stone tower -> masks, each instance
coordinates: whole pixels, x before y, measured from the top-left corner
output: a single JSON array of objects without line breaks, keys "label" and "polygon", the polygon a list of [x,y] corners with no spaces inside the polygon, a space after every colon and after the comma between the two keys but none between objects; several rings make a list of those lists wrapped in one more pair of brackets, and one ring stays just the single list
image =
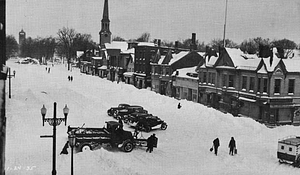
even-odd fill
[{"label": "stone tower", "polygon": [[108,0],[105,0],[104,2],[103,17],[101,21],[101,29],[99,33],[100,37],[100,41],[99,43],[101,47],[105,44],[103,43],[111,43],[111,37],[110,24],[108,8]]},{"label": "stone tower", "polygon": [[26,34],[23,29],[19,32],[19,45],[23,45],[22,44],[26,39]]}]

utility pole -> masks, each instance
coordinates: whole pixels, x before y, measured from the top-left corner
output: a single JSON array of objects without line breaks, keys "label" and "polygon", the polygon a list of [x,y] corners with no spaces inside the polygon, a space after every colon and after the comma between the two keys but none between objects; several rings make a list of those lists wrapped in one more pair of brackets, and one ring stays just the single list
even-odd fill
[{"label": "utility pole", "polygon": [[5,103],[5,88],[6,73],[4,72],[4,68],[6,60],[6,21],[6,0],[0,0],[0,67],[1,71],[0,76],[0,92],[2,100],[1,99],[0,106],[0,173],[1,175],[5,175],[5,153],[6,133],[6,124]]},{"label": "utility pole", "polygon": [[225,40],[226,28],[227,14],[227,6],[228,0],[226,0],[225,14],[225,18],[224,27],[223,42],[223,46],[225,49],[226,44]]}]

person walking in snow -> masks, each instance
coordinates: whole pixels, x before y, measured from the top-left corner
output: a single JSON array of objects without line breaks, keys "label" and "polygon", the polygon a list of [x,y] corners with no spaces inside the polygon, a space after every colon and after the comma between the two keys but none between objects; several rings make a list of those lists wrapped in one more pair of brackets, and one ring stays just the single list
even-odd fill
[{"label": "person walking in snow", "polygon": [[67,148],[69,147],[69,141],[67,141],[62,150],[60,154],[60,155],[63,154],[68,154]]},{"label": "person walking in snow", "polygon": [[50,66],[48,69],[48,73],[50,73]]},{"label": "person walking in snow", "polygon": [[68,80],[70,81],[70,76],[68,76]]},{"label": "person walking in snow", "polygon": [[231,137],[231,139],[229,143],[229,147],[228,145],[229,149],[229,155],[232,155],[233,156],[235,148],[236,148],[236,144],[234,138],[235,137]]},{"label": "person walking in snow", "polygon": [[180,109],[181,108],[181,104],[179,102],[177,108]]},{"label": "person walking in snow", "polygon": [[220,143],[219,138],[216,138],[213,142],[213,146],[215,155],[217,155],[218,149],[218,148],[220,145]]},{"label": "person walking in snow", "polygon": [[155,146],[157,141],[157,136],[156,138],[155,134],[152,134],[147,140],[147,147],[146,152],[150,151],[149,152],[150,154],[153,150],[154,146]]},{"label": "person walking in snow", "polygon": [[70,77],[71,83],[73,80],[73,76]]}]

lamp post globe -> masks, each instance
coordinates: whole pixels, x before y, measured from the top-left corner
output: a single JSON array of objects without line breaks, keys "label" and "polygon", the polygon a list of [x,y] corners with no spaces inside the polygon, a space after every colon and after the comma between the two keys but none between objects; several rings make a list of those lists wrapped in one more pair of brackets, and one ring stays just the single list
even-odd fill
[{"label": "lamp post globe", "polygon": [[43,124],[44,127],[45,118],[47,110],[43,104],[43,107],[41,108],[41,112]]},{"label": "lamp post globe", "polygon": [[64,108],[63,107],[63,111],[65,118],[65,125],[66,127],[68,112],[69,114],[69,109],[66,104]]}]

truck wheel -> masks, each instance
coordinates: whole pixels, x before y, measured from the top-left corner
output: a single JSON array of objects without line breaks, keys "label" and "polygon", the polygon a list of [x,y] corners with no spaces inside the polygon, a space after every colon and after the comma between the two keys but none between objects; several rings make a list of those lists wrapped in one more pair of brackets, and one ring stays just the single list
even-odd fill
[{"label": "truck wheel", "polygon": [[167,128],[167,124],[165,123],[164,122],[161,126],[162,131],[163,130],[166,130]]},{"label": "truck wheel", "polygon": [[111,110],[108,110],[107,113],[109,116],[112,116]]},{"label": "truck wheel", "polygon": [[91,151],[92,150],[90,145],[88,144],[84,144],[83,146],[82,144],[81,151],[82,152],[87,151]]},{"label": "truck wheel", "polygon": [[124,152],[131,152],[132,151],[134,147],[133,143],[129,140],[127,140],[123,143],[122,147]]}]

